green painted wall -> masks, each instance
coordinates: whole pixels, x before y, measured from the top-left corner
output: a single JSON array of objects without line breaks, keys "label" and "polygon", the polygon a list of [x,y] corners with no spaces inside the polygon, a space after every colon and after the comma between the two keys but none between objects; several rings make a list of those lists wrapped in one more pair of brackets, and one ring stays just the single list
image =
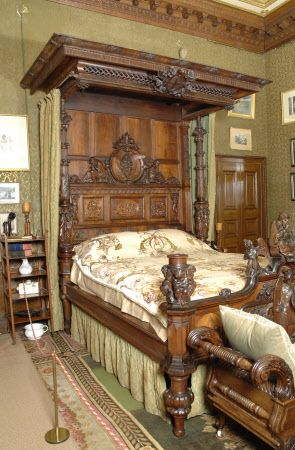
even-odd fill
[{"label": "green painted wall", "polygon": [[[192,61],[224,68],[261,77],[280,78],[275,69],[276,56],[282,54],[281,60],[285,61],[288,49],[271,52],[265,56],[214,43],[210,41],[155,27],[61,5],[45,0],[29,0],[22,2],[28,9],[28,13],[19,18],[16,7],[22,3],[15,0],[1,0],[0,48],[2,65],[0,77],[1,114],[28,114],[30,146],[31,168],[30,172],[0,172],[0,181],[19,181],[21,185],[21,201],[30,200],[33,205],[32,223],[34,233],[40,229],[38,124],[38,103],[41,93],[31,96],[19,87],[19,82],[25,72],[54,32],[145,51],[176,58],[179,54],[176,42],[180,39],[188,51],[187,58]],[[276,125],[270,132],[276,137],[276,127],[281,123],[271,119],[273,114],[268,102],[268,95],[274,96],[276,86],[267,87],[256,97],[256,120],[245,120],[228,117],[225,111],[217,112],[216,127],[216,145],[217,153],[227,154],[233,152],[229,147],[229,126],[251,128],[253,132],[253,150],[251,154],[266,156],[277,152],[281,144],[277,138],[271,147],[267,138],[268,126]],[[281,197],[283,193],[278,196],[276,190],[272,190],[274,183],[269,183],[270,219],[277,213],[283,203]],[[12,208],[18,215],[18,226],[22,228],[22,217],[20,205]],[[290,210],[291,206],[289,200],[289,191],[284,198],[284,204]],[[269,178],[274,178],[276,162],[270,168]],[[0,205],[0,212],[9,210],[9,205]],[[290,67],[285,78],[292,73]],[[267,64],[271,65],[269,69],[265,68]],[[286,78],[284,86],[288,84]]]}]

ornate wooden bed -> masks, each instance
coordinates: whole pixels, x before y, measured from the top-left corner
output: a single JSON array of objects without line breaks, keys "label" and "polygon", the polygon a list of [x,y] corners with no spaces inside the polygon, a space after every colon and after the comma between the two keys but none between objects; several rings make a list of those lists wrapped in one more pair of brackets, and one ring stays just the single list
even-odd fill
[{"label": "ornate wooden bed", "polygon": [[[162,290],[167,294],[168,342],[162,342],[148,324],[121,312],[115,307],[69,283],[73,245],[96,235],[127,230],[144,230],[162,228],[179,228],[193,233],[203,241],[207,241],[209,213],[205,183],[206,166],[204,160],[203,142],[206,131],[202,128],[200,117],[223,108],[231,108],[236,99],[259,91],[269,81],[226,70],[104,44],[100,44],[62,35],[53,35],[20,83],[33,93],[37,90],[48,92],[53,88],[59,88],[62,96],[61,132],[62,150],[60,202],[60,237],[59,246],[61,289],[65,316],[65,328],[69,330],[72,303],[123,338],[155,361],[160,363],[170,379],[170,386],[165,395],[166,410],[174,417],[174,434],[180,436],[184,434],[184,420],[188,414],[193,397],[188,386],[188,380],[195,368],[189,355],[186,338],[190,330],[197,326],[203,315],[216,312],[220,303],[241,307],[272,289],[276,275],[261,275],[254,260],[250,258],[247,285],[242,291],[232,294],[226,291],[220,296],[199,301],[190,301],[193,284],[193,271],[185,255],[172,255],[164,269],[165,279]],[[189,122],[197,118],[197,125],[192,134],[197,159],[196,170],[197,182],[193,218],[191,212],[189,152]]]}]

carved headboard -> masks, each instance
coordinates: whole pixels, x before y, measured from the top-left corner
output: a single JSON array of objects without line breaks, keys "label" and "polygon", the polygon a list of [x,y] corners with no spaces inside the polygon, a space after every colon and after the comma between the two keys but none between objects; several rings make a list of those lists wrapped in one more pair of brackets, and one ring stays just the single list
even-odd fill
[{"label": "carved headboard", "polygon": [[[140,147],[126,131],[112,146],[110,157],[92,156],[88,158],[86,171],[84,167],[86,162],[81,155],[67,159],[62,159],[62,176],[61,191],[68,185],[64,181],[68,177],[70,192],[74,213],[70,220],[65,220],[61,225],[61,236],[66,235],[68,228],[74,232],[74,238],[75,242],[103,233],[121,230],[125,230],[166,227],[182,227],[183,217],[181,209],[182,201],[181,194],[182,180],[174,176],[164,176],[160,169],[161,160],[146,156],[140,152]],[[71,170],[71,162],[76,169],[79,160],[78,174]]]}]

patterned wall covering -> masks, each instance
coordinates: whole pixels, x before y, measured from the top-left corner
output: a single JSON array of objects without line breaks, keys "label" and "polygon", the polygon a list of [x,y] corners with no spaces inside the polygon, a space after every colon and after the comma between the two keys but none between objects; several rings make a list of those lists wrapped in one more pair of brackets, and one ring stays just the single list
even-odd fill
[{"label": "patterned wall covering", "polygon": [[[16,11],[20,3],[15,0],[1,0],[2,20],[2,31],[0,36],[1,60],[7,62],[2,67],[0,90],[1,99],[0,114],[28,114],[31,163],[30,173],[4,173],[0,171],[0,182],[8,178],[12,181],[21,181],[21,200],[31,200],[33,207],[32,221],[34,233],[40,229],[38,122],[38,101],[42,94],[27,95],[27,103],[24,92],[19,86],[19,82],[25,70],[29,67],[50,37],[55,32],[136,49],[178,58],[178,47],[176,43],[180,39],[187,52],[187,58],[200,63],[221,67],[255,76],[274,78],[276,75],[272,69],[266,75],[265,64],[265,55],[260,55],[167,30],[78,9],[40,0],[28,0],[24,3],[28,9],[28,13],[23,15],[21,20]],[[229,144],[229,126],[253,128],[253,150],[250,154],[266,155],[268,151],[267,138],[266,96],[268,88],[257,96],[256,107],[256,121],[229,118],[226,112],[218,112],[216,120],[216,153],[230,153]],[[275,64],[276,50],[266,56],[273,66]],[[275,204],[281,200],[270,196],[272,214],[276,209]],[[18,224],[22,224],[21,206],[17,204]],[[7,211],[7,207],[0,204],[0,211]],[[285,76],[291,72],[291,68]]]},{"label": "patterned wall covering", "polygon": [[290,173],[295,171],[295,167],[291,168],[290,161],[290,139],[295,137],[295,122],[282,125],[281,93],[295,88],[295,73],[294,69],[295,51],[295,40],[284,46],[273,50],[266,54],[267,77],[274,81],[268,88],[267,118],[268,122],[268,198],[269,216],[270,220],[275,219],[280,211],[285,210],[289,212],[291,224],[295,227],[295,202],[291,200]]}]

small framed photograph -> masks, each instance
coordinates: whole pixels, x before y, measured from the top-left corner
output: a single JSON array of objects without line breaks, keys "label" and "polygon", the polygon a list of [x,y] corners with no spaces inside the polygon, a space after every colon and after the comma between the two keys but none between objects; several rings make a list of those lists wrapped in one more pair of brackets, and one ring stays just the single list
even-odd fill
[{"label": "small framed photograph", "polygon": [[282,124],[286,124],[290,123],[295,122],[295,89],[281,93],[282,109]]},{"label": "small framed photograph", "polygon": [[27,125],[27,116],[0,115],[0,171],[24,171],[29,170],[29,151]]},{"label": "small framed photograph", "polygon": [[18,203],[20,202],[19,183],[0,183],[0,204],[11,204]]},{"label": "small framed photograph", "polygon": [[295,138],[290,140],[290,154],[291,166],[294,167],[295,165]]},{"label": "small framed photograph", "polygon": [[230,127],[230,148],[232,149],[243,150],[247,150],[251,151],[252,149],[252,140],[251,129],[243,129]]},{"label": "small framed photograph", "polygon": [[295,173],[291,173],[290,175],[291,189],[291,200],[294,201],[295,201]]},{"label": "small framed photograph", "polygon": [[255,117],[255,94],[251,95],[250,95],[243,97],[236,101],[234,105],[232,110],[228,112],[228,116],[237,117],[247,119],[254,119]]}]

